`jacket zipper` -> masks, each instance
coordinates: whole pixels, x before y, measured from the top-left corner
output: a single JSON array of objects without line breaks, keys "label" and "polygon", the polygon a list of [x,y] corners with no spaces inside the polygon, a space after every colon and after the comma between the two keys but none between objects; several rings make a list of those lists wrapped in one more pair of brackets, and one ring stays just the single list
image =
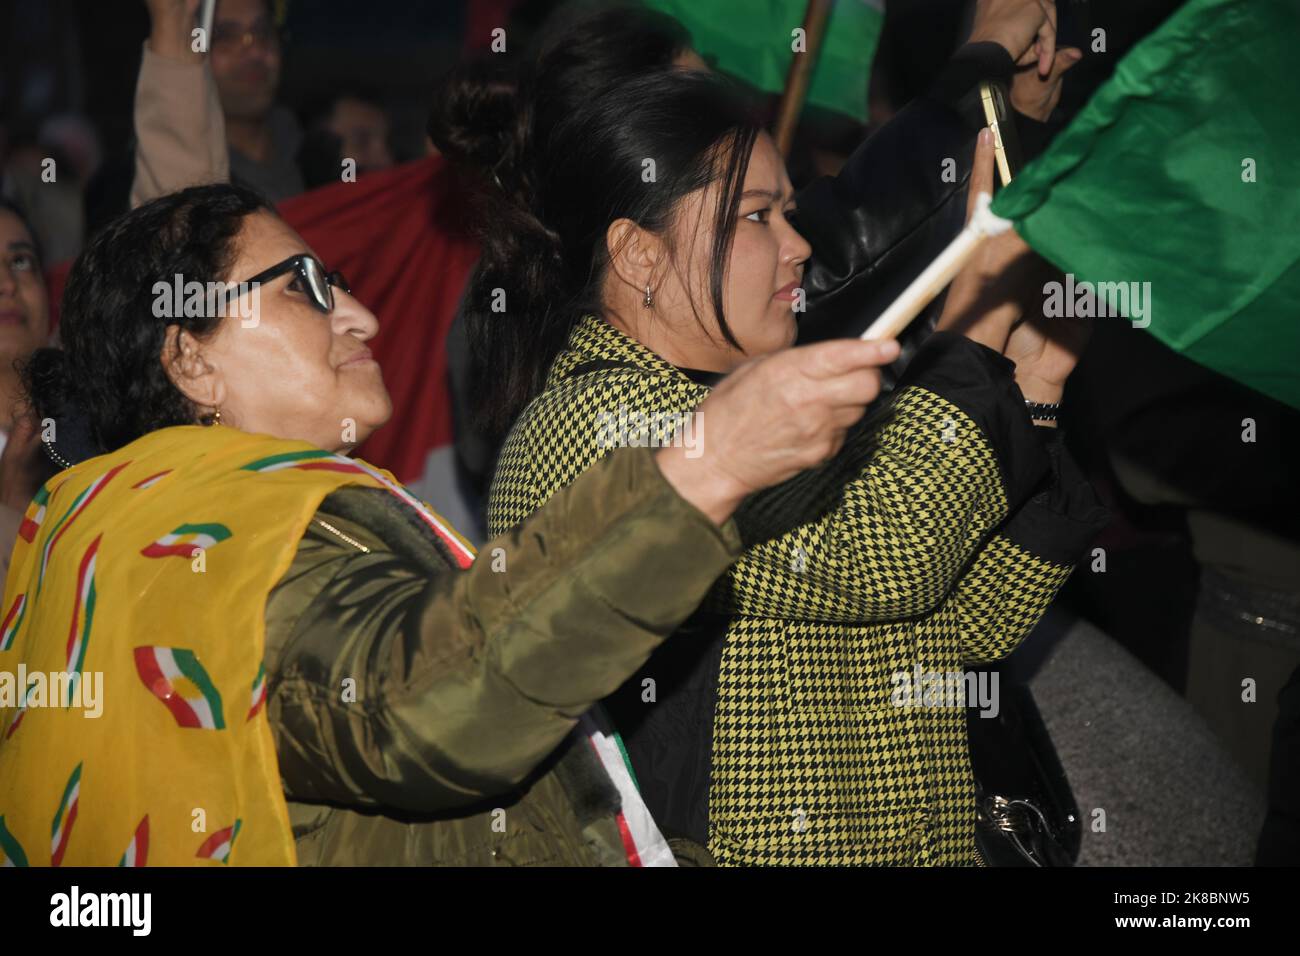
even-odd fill
[{"label": "jacket zipper", "polygon": [[363,553],[370,553],[371,549],[352,538],[319,517],[313,517],[313,521],[328,532],[336,536],[357,549]]}]

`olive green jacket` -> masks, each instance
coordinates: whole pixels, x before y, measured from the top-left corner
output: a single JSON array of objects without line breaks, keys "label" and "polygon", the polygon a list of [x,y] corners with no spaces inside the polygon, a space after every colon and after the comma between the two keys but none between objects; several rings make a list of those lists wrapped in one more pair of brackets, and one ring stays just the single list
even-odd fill
[{"label": "olive green jacket", "polygon": [[695,607],[740,551],[739,535],[732,522],[720,528],[672,490],[646,448],[609,456],[511,534],[488,542],[469,571],[455,571],[438,543],[379,491],[352,488],[333,493],[322,504],[290,568],[268,599],[266,663],[270,678],[268,706],[300,864],[627,865],[616,822],[618,792],[587,746],[568,747],[566,737],[581,715],[630,676]]}]

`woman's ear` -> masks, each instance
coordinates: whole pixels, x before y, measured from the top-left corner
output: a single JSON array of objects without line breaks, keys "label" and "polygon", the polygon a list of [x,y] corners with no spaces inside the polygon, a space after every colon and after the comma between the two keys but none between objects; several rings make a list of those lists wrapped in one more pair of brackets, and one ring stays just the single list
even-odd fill
[{"label": "woman's ear", "polygon": [[648,285],[653,288],[656,281],[656,269],[664,258],[663,244],[660,238],[627,218],[620,218],[611,223],[607,230],[606,241],[612,271],[619,281],[629,286],[639,294],[643,294]]},{"label": "woman's ear", "polygon": [[166,327],[162,353],[160,357],[165,372],[175,387],[188,399],[201,409],[220,407],[224,398],[224,383],[216,369],[206,358],[196,337],[176,325]]}]

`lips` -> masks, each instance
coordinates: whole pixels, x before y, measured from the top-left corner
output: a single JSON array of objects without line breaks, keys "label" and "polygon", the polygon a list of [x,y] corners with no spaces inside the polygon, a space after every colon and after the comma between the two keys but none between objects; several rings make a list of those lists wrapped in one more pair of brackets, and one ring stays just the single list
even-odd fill
[{"label": "lips", "polygon": [[25,316],[20,310],[12,309],[0,310],[0,324],[25,324]]},{"label": "lips", "polygon": [[799,288],[799,280],[794,280],[781,288],[774,294],[773,298],[782,301],[794,302],[797,289]]},{"label": "lips", "polygon": [[237,80],[245,85],[258,86],[264,85],[270,80],[270,71],[266,68],[262,66],[248,66],[236,72]]},{"label": "lips", "polygon": [[339,364],[338,368],[341,368],[374,362],[372,353],[368,348],[364,348]]}]

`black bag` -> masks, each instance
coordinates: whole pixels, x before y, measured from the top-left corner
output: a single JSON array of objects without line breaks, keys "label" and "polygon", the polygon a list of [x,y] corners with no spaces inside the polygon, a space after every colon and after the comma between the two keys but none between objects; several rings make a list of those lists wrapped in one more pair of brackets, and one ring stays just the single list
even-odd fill
[{"label": "black bag", "polygon": [[1004,679],[1001,690],[999,714],[995,717],[981,717],[977,708],[967,709],[970,750],[976,785],[977,815],[975,839],[981,861],[988,866],[1072,866],[1078,856],[1082,831],[1080,814],[1064,771],[1029,688],[1022,684],[1009,684]]}]

